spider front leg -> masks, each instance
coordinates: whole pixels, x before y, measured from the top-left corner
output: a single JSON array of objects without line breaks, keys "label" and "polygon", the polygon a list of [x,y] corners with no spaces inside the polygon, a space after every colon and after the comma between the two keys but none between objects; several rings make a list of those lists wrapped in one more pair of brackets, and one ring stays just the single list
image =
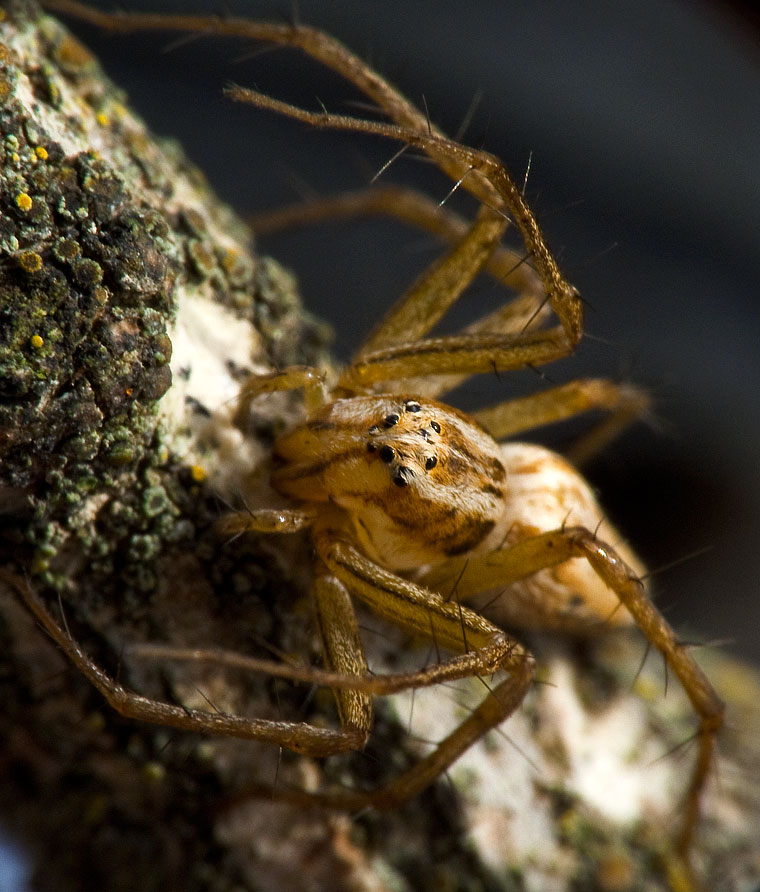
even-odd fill
[{"label": "spider front leg", "polygon": [[[322,561],[349,591],[379,616],[442,647],[463,654],[416,673],[420,682],[409,687],[426,685],[446,677],[485,676],[504,669],[510,676],[489,692],[472,714],[438,744],[431,753],[385,786],[370,792],[340,792],[319,796],[322,804],[342,808],[392,808],[417,794],[434,781],[476,741],[507,718],[522,702],[533,678],[534,659],[525,648],[483,617],[458,603],[448,602],[439,595],[385,570],[359,552],[351,542],[333,529],[323,527],[315,532],[315,543]],[[338,641],[343,637],[344,612],[353,609],[346,603],[343,613],[334,616]],[[324,640],[329,663],[335,660],[325,635]]]},{"label": "spider front leg", "polygon": [[[415,145],[437,160],[443,157],[482,176],[498,194],[497,205],[484,204],[468,232],[441,260],[423,274],[360,349],[357,357],[340,378],[339,385],[349,392],[363,392],[380,382],[399,380],[413,376],[486,373],[543,364],[569,354],[581,336],[582,309],[577,291],[564,279],[545,242],[537,222],[498,158],[434,134],[345,116],[310,112],[238,86],[228,90],[232,98],[267,108],[317,127],[369,133]],[[484,266],[502,237],[509,213],[520,230],[541,279],[547,299],[561,324],[546,331],[525,331],[512,336],[481,331],[456,337],[421,340]]]},{"label": "spider front leg", "polygon": [[302,754],[322,757],[362,748],[367,736],[355,728],[335,729],[321,728],[304,723],[248,718],[231,714],[192,709],[143,696],[129,690],[112,678],[92,660],[64,628],[54,619],[42,600],[27,581],[5,572],[4,577],[13,587],[45,630],[82,674],[104,697],[115,710],[125,717],[190,731],[235,737],[274,744]]},{"label": "spider front leg", "polygon": [[249,376],[241,386],[237,399],[236,417],[239,424],[243,427],[253,401],[262,394],[291,390],[303,390],[306,408],[313,409],[326,402],[325,374],[317,369],[307,366],[291,366],[282,370],[266,374]]},{"label": "spider front leg", "polygon": [[[50,7],[110,29],[124,30],[173,29],[230,35],[297,47],[343,76],[382,108],[393,124],[322,113],[313,113],[241,87],[232,87],[227,91],[232,98],[283,114],[317,127],[367,133],[392,139],[423,150],[437,165],[482,202],[481,211],[469,231],[443,260],[434,266],[409,292],[409,300],[397,306],[360,351],[362,363],[356,363],[340,382],[349,392],[373,387],[374,382],[399,377],[384,367],[364,367],[369,358],[402,340],[415,340],[427,331],[488,260],[509,221],[517,226],[538,274],[544,294],[561,323],[559,327],[543,334],[539,343],[529,339],[511,346],[504,357],[502,340],[485,348],[489,355],[463,365],[462,375],[549,361],[571,352],[582,333],[582,306],[576,290],[564,279],[519,188],[496,157],[444,137],[428,118],[374,70],[329,35],[301,25],[283,26],[231,18],[223,19],[198,16],[165,16],[146,14],[108,15],[71,0],[51,0]],[[419,374],[442,374],[440,370],[422,365]],[[515,359],[523,346],[521,359]]]},{"label": "spider front leg", "polygon": [[[320,570],[313,591],[327,670],[343,675],[343,683],[334,686],[340,717],[345,729],[367,736],[371,722],[370,694],[390,693],[465,677],[488,676],[502,669],[510,676],[495,687],[470,716],[420,761],[385,786],[373,791],[336,791],[314,795],[296,791],[276,791],[275,796],[303,803],[316,803],[340,809],[391,808],[419,793],[439,776],[481,736],[507,718],[522,701],[533,678],[533,658],[523,647],[479,614],[385,570],[363,555],[328,519],[320,521],[313,537],[321,561],[329,573]],[[349,592],[382,618],[459,655],[416,672],[367,678],[367,667]],[[250,513],[247,528],[259,531],[269,523],[269,511]]]},{"label": "spider front leg", "polygon": [[561,324],[562,355],[569,354],[582,335],[582,305],[578,292],[563,276],[545,241],[542,231],[518,188],[499,159],[486,151],[475,149],[445,137],[427,127],[416,129],[325,112],[312,112],[243,87],[233,86],[226,91],[231,98],[279,113],[318,128],[365,133],[387,138],[420,148],[446,170],[450,167],[463,172],[459,180],[464,184],[468,174],[489,187],[492,199],[486,199],[481,210],[511,220],[518,228],[541,281],[547,297]]},{"label": "spider front leg", "polygon": [[500,551],[486,555],[470,557],[465,566],[462,560],[453,560],[424,576],[424,583],[437,589],[454,581],[457,596],[465,599],[478,592],[508,585],[536,572],[563,564],[573,558],[584,558],[607,587],[614,592],[631,615],[649,643],[662,653],[668,666],[678,678],[699,719],[697,758],[686,795],[685,811],[677,846],[681,854],[688,858],[699,819],[700,802],[713,762],[717,735],[723,724],[725,706],[684,643],[679,642],[673,630],[646,594],[642,582],[613,549],[583,527],[571,527],[524,539]]},{"label": "spider front leg", "polygon": [[[539,329],[551,313],[540,280],[522,257],[502,245],[499,240],[506,221],[485,208],[474,225],[417,191],[396,187],[374,188],[298,204],[282,210],[253,217],[252,224],[256,232],[315,222],[330,216],[342,217],[373,213],[383,213],[430,232],[452,244],[451,250],[421,274],[412,286],[394,305],[356,353],[359,360],[382,349],[416,341],[433,327],[459,297],[481,268],[501,283],[520,292],[518,296],[466,327],[462,334],[502,334],[509,338]],[[467,374],[406,379],[405,388],[411,393],[432,397],[457,387]]]},{"label": "spider front leg", "polygon": [[530,366],[542,365],[560,358],[567,354],[567,341],[563,328],[557,326],[545,331],[531,331],[513,336],[501,333],[480,332],[427,339],[402,344],[362,356],[345,370],[339,380],[339,385],[350,392],[365,392],[380,382],[404,382],[410,378],[438,375],[452,375],[497,374]]}]

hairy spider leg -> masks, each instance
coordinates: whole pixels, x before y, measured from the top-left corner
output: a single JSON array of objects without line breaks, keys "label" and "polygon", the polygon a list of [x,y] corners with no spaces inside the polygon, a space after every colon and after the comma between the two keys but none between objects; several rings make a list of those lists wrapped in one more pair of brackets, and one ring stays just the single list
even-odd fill
[{"label": "hairy spider leg", "polygon": [[[121,32],[156,30],[180,31],[239,38],[295,48],[334,71],[371,100],[397,124],[410,129],[441,136],[441,132],[429,118],[384,78],[335,38],[319,29],[297,23],[288,24],[256,21],[230,16],[175,15],[118,11],[111,13],[96,9],[75,0],[47,0],[44,4],[47,9],[73,17],[106,30]],[[498,207],[502,200],[487,179],[448,153],[434,149],[430,156],[454,182],[462,180],[462,186],[483,202]]]},{"label": "hairy spider leg", "polygon": [[[624,429],[651,409],[651,400],[647,392],[627,382],[621,384],[602,379],[575,380],[533,395],[512,399],[470,413],[497,441],[593,409],[603,409],[611,414],[572,444],[565,456],[578,467],[597,454]],[[443,240],[454,243],[467,235],[468,225],[465,219],[414,189],[392,185],[369,187],[365,189],[302,201],[280,209],[250,216],[250,223],[258,234],[265,234],[296,226],[311,225],[330,219],[340,219],[373,214],[383,214],[432,233]],[[462,334],[499,333],[511,336],[538,329],[547,320],[549,309],[535,273],[516,252],[500,244],[494,246],[483,269],[501,283],[522,292],[499,308],[465,327]],[[404,382],[409,393],[434,398],[459,386],[466,379],[465,375],[438,375],[427,378],[409,378]],[[403,340],[408,341],[401,328]]]},{"label": "hairy spider leg", "polygon": [[[321,221],[374,214],[384,214],[401,222],[429,232],[454,246],[467,237],[471,225],[466,219],[414,189],[392,185],[370,187],[352,192],[300,202],[279,210],[252,215],[248,220],[255,232],[260,235],[299,225],[313,225]],[[518,291],[518,295],[495,310],[465,327],[462,333],[498,332],[513,336],[540,328],[548,320],[550,309],[539,278],[524,257],[498,243],[493,245],[482,269],[501,284]],[[378,340],[372,340],[374,350],[383,341],[388,345],[412,340],[407,323],[410,316],[421,317],[421,310],[411,305],[414,297],[407,291],[386,315],[385,319],[392,322],[392,331],[388,331],[381,322]],[[457,387],[466,379],[466,375],[438,375],[431,377],[410,378],[405,383],[410,393],[433,398]],[[416,333],[417,337],[426,332],[442,317],[454,300],[445,299],[437,306],[435,315]],[[418,288],[419,280],[412,289],[424,296],[426,288]],[[428,303],[435,303],[435,295],[432,291]],[[370,349],[365,342],[360,351]]]},{"label": "hairy spider leg", "polygon": [[532,429],[579,415],[589,410],[602,409],[610,414],[575,441],[564,455],[574,466],[579,466],[599,452],[626,427],[646,414],[651,406],[651,398],[646,391],[629,383],[617,383],[604,379],[579,379],[523,397],[514,398],[472,412],[471,416],[488,431],[495,440],[500,441]]},{"label": "hairy spider leg", "polygon": [[[460,241],[470,227],[470,222],[459,214],[414,188],[393,184],[371,186],[334,195],[311,197],[284,207],[249,215],[247,219],[253,230],[259,235],[267,235],[287,229],[361,216],[384,215],[434,235],[442,241],[452,244]],[[519,293],[536,295],[543,304],[544,297],[541,282],[525,256],[503,245],[496,245],[484,266],[484,271],[501,284]]]},{"label": "hairy spider leg", "polygon": [[372,133],[392,138],[423,149],[455,182],[459,182],[497,216],[510,217],[520,231],[551,303],[561,321],[566,337],[563,350],[568,353],[580,337],[582,316],[580,299],[575,289],[565,281],[521,192],[498,159],[486,152],[470,149],[444,137],[428,118],[385,79],[334,38],[317,29],[298,24],[286,25],[251,21],[239,18],[135,13],[105,13],[73,0],[48,0],[47,7],[109,30],[126,31],[151,30],[177,30],[239,37],[295,47],[335,71],[377,104],[395,124],[390,125],[338,115],[311,113],[244,88],[233,87],[228,91],[233,98],[267,108],[316,126]]},{"label": "hairy spider leg", "polygon": [[716,737],[723,724],[724,705],[685,644],[679,642],[673,630],[649,598],[641,581],[613,549],[584,527],[568,527],[523,540],[500,551],[453,560],[437,566],[423,577],[422,583],[435,589],[447,589],[455,583],[458,596],[464,600],[477,592],[505,586],[540,570],[561,564],[574,557],[584,557],[606,585],[616,593],[650,644],[657,648],[681,683],[699,719],[697,759],[688,788],[685,813],[679,838],[679,851],[685,855],[691,846],[699,816],[701,798],[715,751]]},{"label": "hairy spider leg", "polygon": [[[77,668],[116,711],[128,718],[190,731],[228,736],[274,744],[304,755],[322,757],[360,749],[367,735],[356,728],[328,729],[304,723],[248,718],[227,713],[193,709],[143,696],[118,683],[92,660],[61,623],[57,622],[28,581],[8,571],[1,571],[0,575],[18,594],[45,630]],[[413,672],[366,675],[325,670],[314,667],[299,667],[222,651],[190,649],[151,644],[130,647],[136,655],[149,658],[215,663],[292,680],[328,686],[336,689],[385,695],[473,676],[473,654],[467,653]],[[480,662],[494,670],[512,646],[502,636],[483,649]],[[327,588],[343,588],[335,577],[319,582]],[[332,597],[323,590],[319,597]]]}]

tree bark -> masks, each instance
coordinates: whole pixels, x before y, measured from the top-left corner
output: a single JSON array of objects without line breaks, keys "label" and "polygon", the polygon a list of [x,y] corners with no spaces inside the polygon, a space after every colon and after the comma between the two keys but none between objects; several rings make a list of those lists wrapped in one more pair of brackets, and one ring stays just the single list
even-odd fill
[{"label": "tree bark", "polygon": [[[665,755],[690,735],[695,720],[676,682],[666,692],[654,658],[637,674],[644,647],[635,635],[579,644],[537,641],[541,680],[517,715],[462,758],[440,782],[401,810],[353,816],[305,809],[245,794],[250,785],[371,785],[393,775],[455,724],[483,692],[477,682],[416,697],[402,696],[378,705],[377,730],[364,753],[318,763],[259,744],[172,731],[126,720],[113,713],[39,628],[20,600],[13,579],[28,580],[97,663],[136,691],[193,707],[264,717],[336,722],[331,696],[206,665],[149,662],[130,653],[129,644],[146,640],[267,655],[267,649],[319,661],[308,599],[310,548],[302,536],[224,540],[215,526],[227,503],[277,504],[267,485],[266,458],[273,439],[301,411],[294,394],[263,397],[241,429],[233,398],[244,375],[298,362],[328,366],[325,328],[303,311],[288,272],[251,251],[249,233],[175,147],[148,134],[83,46],[31,2],[8,3],[0,29],[0,84],[2,148],[0,411],[2,563],[10,571],[0,589],[2,822],[35,860],[34,889],[62,892],[81,888],[216,890],[625,889],[688,888],[670,844],[694,753],[689,749]],[[751,670],[709,650],[703,664],[730,706],[695,856],[696,873],[709,889],[748,890],[760,875],[758,772],[759,682]],[[426,657],[391,629],[368,646],[375,665],[417,666]]]}]

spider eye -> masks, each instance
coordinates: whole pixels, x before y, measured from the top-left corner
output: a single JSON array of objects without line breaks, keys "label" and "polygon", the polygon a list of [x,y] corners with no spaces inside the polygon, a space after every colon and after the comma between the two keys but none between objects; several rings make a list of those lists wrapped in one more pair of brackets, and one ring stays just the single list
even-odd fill
[{"label": "spider eye", "polygon": [[369,441],[366,448],[368,453],[373,453],[375,452],[377,447],[376,447],[374,443],[370,442]]},{"label": "spider eye", "polygon": [[408,485],[408,481],[407,477],[412,477],[413,473],[410,468],[403,466],[398,469],[398,472],[393,479],[394,484],[400,487],[404,487]]},{"label": "spider eye", "polygon": [[421,406],[418,402],[414,401],[408,401],[404,404],[404,408],[408,411],[414,413],[421,411]]},{"label": "spider eye", "polygon": [[430,424],[431,428],[437,433],[440,434],[441,432],[441,427],[439,423],[435,421],[431,421]]},{"label": "spider eye", "polygon": [[385,463],[389,463],[393,461],[395,455],[394,451],[392,447],[386,445],[382,447],[379,453],[381,460]]},{"label": "spider eye", "polygon": [[425,469],[429,471],[433,469],[437,464],[437,456],[431,456],[426,459],[425,465]]},{"label": "spider eye", "polygon": [[391,427],[397,424],[401,417],[397,414],[393,413],[388,415],[384,420],[384,426],[387,428]]}]

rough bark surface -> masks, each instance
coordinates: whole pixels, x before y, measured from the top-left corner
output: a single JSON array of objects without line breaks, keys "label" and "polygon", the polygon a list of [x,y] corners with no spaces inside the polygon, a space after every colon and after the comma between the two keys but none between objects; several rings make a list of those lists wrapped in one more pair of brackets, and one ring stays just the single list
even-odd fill
[{"label": "rough bark surface", "polygon": [[[324,329],[302,311],[289,276],[272,261],[251,254],[248,233],[173,145],[158,142],[127,109],[92,57],[61,25],[21,0],[6,5],[0,29],[0,455],[1,563],[31,581],[97,662],[137,691],[177,702],[254,716],[336,721],[331,696],[207,666],[149,663],[128,653],[130,642],[149,640],[267,654],[267,646],[315,663],[319,657],[308,602],[309,546],[301,537],[225,540],[214,529],[226,499],[268,504],[265,459],[273,438],[300,409],[294,395],[263,398],[241,431],[232,402],[242,375],[295,362],[326,363]],[[352,816],[298,808],[245,795],[248,784],[370,785],[392,775],[452,726],[483,691],[477,683],[427,692],[412,705],[410,695],[380,706],[376,733],[364,753],[317,763],[253,743],[181,733],[131,722],[114,714],[38,627],[10,584],[0,586],[0,802],[3,824],[37,863],[32,888],[57,892],[86,888],[117,890],[521,890],[690,888],[669,845],[694,752],[662,756],[690,736],[694,716],[675,682],[666,692],[654,658],[636,675],[644,644],[633,635],[580,646],[538,641],[541,680],[518,715],[460,760],[446,779],[396,813]],[[710,651],[703,663],[730,707],[695,859],[697,874],[713,890],[752,890],[760,878],[759,683],[750,670]],[[376,665],[413,666],[426,656],[388,629],[369,650]]]}]

